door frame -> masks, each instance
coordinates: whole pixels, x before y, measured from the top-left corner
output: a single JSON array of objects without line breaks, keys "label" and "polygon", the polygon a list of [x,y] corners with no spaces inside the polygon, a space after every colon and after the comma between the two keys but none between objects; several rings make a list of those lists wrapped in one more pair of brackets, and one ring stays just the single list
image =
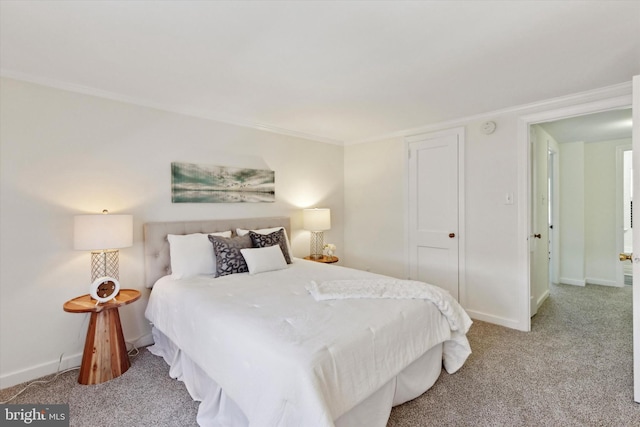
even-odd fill
[{"label": "door frame", "polygon": [[632,95],[624,95],[598,101],[584,103],[561,108],[544,111],[519,117],[517,126],[518,168],[518,192],[519,198],[522,202],[518,204],[518,270],[521,275],[519,282],[519,308],[518,329],[525,331],[531,331],[530,302],[531,291],[530,243],[529,235],[531,228],[531,186],[532,178],[529,130],[531,125],[551,121],[605,111],[632,107]]},{"label": "door frame", "polygon": [[453,135],[456,135],[458,139],[458,229],[457,233],[458,247],[458,301],[466,309],[468,300],[467,300],[465,264],[465,241],[466,237],[465,228],[465,183],[464,179],[465,173],[465,127],[457,127],[431,132],[423,132],[404,137],[404,148],[405,152],[404,161],[404,204],[405,268],[405,274],[407,278],[410,276],[409,217],[410,213],[409,204],[409,198],[410,178],[409,174],[410,150],[410,143],[427,138],[436,138]]},{"label": "door frame", "polygon": [[[633,374],[634,398],[635,402],[640,403],[640,264],[637,257],[633,256],[633,285],[632,290],[633,312]],[[640,165],[640,75],[633,76],[632,91],[632,102],[633,108],[632,115],[633,125],[632,129],[633,165]],[[634,196],[640,194],[640,173],[633,175],[633,192]],[[633,247],[640,247],[640,229],[637,228],[633,233]],[[637,211],[633,216],[634,220],[639,218]]]},{"label": "door frame", "polygon": [[[540,233],[542,237],[530,240],[529,249],[530,267],[535,260],[547,259],[546,263],[536,266],[538,286],[542,283],[542,276],[546,282],[544,292],[540,293],[540,289],[532,290],[530,297],[530,316],[534,316],[543,302],[549,296],[549,278],[550,264],[548,260],[550,231],[548,227],[549,200],[550,194],[548,190],[549,174],[549,140],[542,137],[536,128],[529,126],[529,131],[531,170],[531,197],[536,199],[531,204],[531,228],[528,235],[532,236],[536,233]],[[545,202],[542,206],[540,197],[544,195]],[[536,276],[532,268],[531,275]],[[544,255],[539,252],[544,249]],[[545,210],[541,216],[541,210]]]},{"label": "door frame", "polygon": [[[616,250],[620,253],[625,252],[624,243],[624,211],[623,202],[624,196],[623,167],[624,162],[623,158],[626,151],[633,151],[633,144],[624,144],[616,147],[616,195],[615,199],[616,207]],[[624,263],[620,263],[616,271],[616,286],[620,287],[624,287]]]},{"label": "door frame", "polygon": [[551,194],[549,198],[549,202],[551,213],[551,224],[554,228],[549,231],[550,237],[550,252],[551,252],[549,277],[550,283],[559,283],[559,238],[560,232],[559,209],[560,196],[559,187],[559,152],[554,148],[548,147],[548,163],[552,166],[548,168],[549,178],[551,181]]}]

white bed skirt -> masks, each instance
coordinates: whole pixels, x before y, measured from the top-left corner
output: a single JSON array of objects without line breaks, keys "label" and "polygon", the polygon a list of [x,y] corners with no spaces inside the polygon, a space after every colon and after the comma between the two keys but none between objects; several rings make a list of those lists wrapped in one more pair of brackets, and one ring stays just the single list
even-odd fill
[{"label": "white bed skirt", "polygon": [[[416,398],[430,388],[440,375],[442,368],[442,342],[432,348],[377,391],[355,407],[334,421],[336,427],[350,427],[359,426],[386,427],[392,407]],[[200,402],[197,417],[198,424],[203,427],[224,426],[248,426],[248,421],[241,409],[229,398],[218,384],[212,379],[168,338],[154,327],[153,330],[154,345],[148,348],[152,354],[162,357],[170,367],[170,376],[185,383],[187,389],[193,399]]]}]

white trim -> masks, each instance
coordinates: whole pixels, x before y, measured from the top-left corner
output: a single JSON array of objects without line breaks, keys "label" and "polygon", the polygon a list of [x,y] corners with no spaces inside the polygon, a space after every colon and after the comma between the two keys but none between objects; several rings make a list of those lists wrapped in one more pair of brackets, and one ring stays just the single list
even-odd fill
[{"label": "white trim", "polygon": [[[640,404],[640,263],[637,254],[633,260],[633,287],[632,291],[633,307],[633,352],[634,400]],[[633,159],[634,170],[640,170],[640,75],[633,76],[633,87],[632,91],[633,105],[633,127],[632,131]],[[633,187],[634,199],[637,200],[640,193],[640,173],[635,173],[633,177]],[[633,248],[640,248],[640,228],[636,227],[633,233]],[[633,213],[634,222],[640,219],[640,216],[637,211]]]},{"label": "white trim", "polygon": [[548,289],[543,292],[543,293],[538,299],[536,302],[536,305],[538,311],[542,305],[550,295],[550,291]]},{"label": "white trim", "polygon": [[586,284],[603,286],[618,287],[623,287],[624,285],[625,284],[620,285],[614,280],[605,279],[599,278],[587,277],[585,280]]},{"label": "white trim", "polygon": [[559,172],[560,156],[558,150],[550,150],[549,158],[552,159],[553,190],[552,188],[552,220],[553,228],[550,232],[552,236],[551,241],[551,252],[552,256],[551,265],[551,272],[550,276],[553,283],[559,283],[560,259],[559,253],[560,251],[560,222],[559,218],[560,214],[560,187]]},{"label": "white trim", "polygon": [[[624,210],[623,206],[624,194],[624,179],[623,175],[624,171],[624,151],[632,151],[632,144],[625,144],[623,145],[616,146],[616,169],[615,210],[616,250],[619,254],[624,252]],[[616,269],[616,286],[624,286],[624,263],[621,262]]]},{"label": "white trim", "polygon": [[468,307],[468,294],[466,286],[466,230],[465,226],[466,222],[465,211],[466,213],[465,202],[466,199],[465,194],[465,145],[466,136],[464,126],[454,129],[458,134],[459,141],[458,148],[458,237],[459,241],[458,250],[458,262],[459,298],[460,304],[464,307]]},{"label": "white trim", "polygon": [[[63,371],[70,368],[79,367],[81,364],[83,353],[77,353],[72,355],[63,357],[61,361],[57,359],[30,367],[5,374],[0,377],[0,389],[3,389],[34,380],[51,374],[55,374],[58,370]],[[148,333],[134,340],[126,340],[127,343],[133,343],[137,347],[144,347],[154,343],[152,334]]]},{"label": "white trim", "polygon": [[560,284],[579,286],[583,287],[586,286],[586,280],[584,279],[569,278],[565,277],[560,277]]},{"label": "white trim", "polygon": [[61,362],[57,359],[3,375],[0,378],[0,389],[2,389],[37,379],[57,372],[59,362],[60,364],[60,371],[80,366],[82,358],[82,353],[78,353],[70,356],[63,357]]},{"label": "white trim", "polygon": [[417,141],[421,141],[425,139],[433,139],[448,136],[454,134],[464,134],[464,127],[453,128],[441,129],[437,131],[419,134],[406,136],[404,140],[408,143],[416,142]]},{"label": "white trim", "polygon": [[555,103],[570,102],[574,103],[587,102],[595,98],[600,98],[604,96],[615,96],[619,93],[630,93],[632,85],[631,81],[568,95],[507,108],[420,126],[362,139],[345,141],[278,127],[269,124],[256,122],[218,112],[190,109],[168,104],[162,104],[143,99],[53,79],[36,76],[26,73],[0,68],[0,76],[73,92],[156,109],[169,112],[200,118],[273,133],[342,146],[371,142],[394,138],[398,138],[421,133],[428,133],[442,129],[463,126],[467,122],[486,119],[499,115],[545,107]]},{"label": "white trim", "polygon": [[72,92],[150,108],[218,122],[288,136],[341,146],[345,145],[343,141],[298,131],[282,128],[263,123],[259,123],[222,113],[206,110],[199,110],[181,107],[174,105],[159,103],[139,98],[57,80],[44,78],[0,68],[0,76]]},{"label": "white trim", "polygon": [[530,155],[530,123],[519,118],[517,129],[517,157],[518,161],[517,184],[517,219],[517,228],[518,232],[517,245],[519,279],[516,284],[518,297],[518,312],[517,329],[527,332],[531,330],[531,300],[532,296],[530,282],[530,247],[531,213],[530,208],[531,202],[531,181],[532,177]]},{"label": "white trim", "polygon": [[631,95],[628,94],[586,103],[578,104],[556,109],[544,111],[527,115],[520,117],[520,120],[525,120],[530,124],[542,123],[550,121],[574,117],[601,112],[609,111],[619,109],[631,108]]},{"label": "white trim", "polygon": [[[530,313],[531,308],[530,301],[531,294],[530,285],[529,237],[531,226],[531,184],[529,126],[538,123],[599,112],[630,107],[632,99],[631,94],[628,94],[590,102],[583,103],[561,108],[544,111],[519,117],[517,127],[518,190],[517,197],[522,202],[518,204],[518,269],[520,277],[517,283],[519,291],[518,329],[526,331],[531,330]],[[575,283],[567,283],[564,278],[560,278],[560,283],[577,284],[584,287],[584,280],[580,285],[580,280],[568,279]],[[624,85],[625,89],[630,89],[630,85]],[[576,101],[581,98],[577,97]]]},{"label": "white trim", "polygon": [[405,260],[404,265],[405,278],[410,279],[411,275],[410,252],[409,243],[410,245],[409,230],[410,219],[409,204],[410,170],[410,142],[405,139],[404,142],[404,169],[403,173],[404,177],[403,196],[404,216],[404,250],[403,259]]},{"label": "white trim", "polygon": [[486,322],[497,325],[506,327],[512,329],[518,329],[518,323],[512,319],[510,319],[485,313],[470,309],[464,309],[467,313],[473,320],[477,320]]},{"label": "white trim", "polygon": [[463,126],[468,122],[479,121],[492,118],[499,115],[516,113],[541,108],[550,107],[554,104],[568,103],[577,104],[589,102],[605,97],[625,96],[631,93],[631,81],[626,82],[573,94],[506,108],[450,120],[438,122],[422,126],[402,130],[368,138],[344,141],[343,145],[352,145],[377,141],[395,138],[401,138],[422,133],[430,133],[442,129]]}]

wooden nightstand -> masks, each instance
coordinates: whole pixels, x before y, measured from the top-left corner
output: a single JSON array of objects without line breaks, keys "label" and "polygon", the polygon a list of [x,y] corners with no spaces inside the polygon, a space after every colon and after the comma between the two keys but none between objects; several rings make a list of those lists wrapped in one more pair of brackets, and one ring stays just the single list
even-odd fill
[{"label": "wooden nightstand", "polygon": [[305,260],[309,260],[324,263],[334,263],[339,261],[339,258],[335,256],[327,256],[323,255],[322,258],[317,259],[313,258],[310,256],[304,257]]},{"label": "wooden nightstand", "polygon": [[96,305],[96,301],[87,294],[68,301],[63,305],[64,311],[75,313],[91,313],[78,381],[81,384],[98,384],[115,378],[127,371],[130,365],[119,316],[118,307],[129,304],[139,299],[141,295],[139,291],[131,289],[121,289],[115,300]]}]

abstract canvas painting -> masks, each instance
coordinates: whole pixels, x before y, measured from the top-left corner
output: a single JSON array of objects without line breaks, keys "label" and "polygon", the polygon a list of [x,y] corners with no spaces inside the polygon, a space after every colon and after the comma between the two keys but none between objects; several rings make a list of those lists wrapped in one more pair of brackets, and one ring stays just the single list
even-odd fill
[{"label": "abstract canvas painting", "polygon": [[172,188],[172,203],[227,203],[250,202],[275,202],[275,171],[265,170],[208,165],[202,165],[190,163],[171,162]]}]

